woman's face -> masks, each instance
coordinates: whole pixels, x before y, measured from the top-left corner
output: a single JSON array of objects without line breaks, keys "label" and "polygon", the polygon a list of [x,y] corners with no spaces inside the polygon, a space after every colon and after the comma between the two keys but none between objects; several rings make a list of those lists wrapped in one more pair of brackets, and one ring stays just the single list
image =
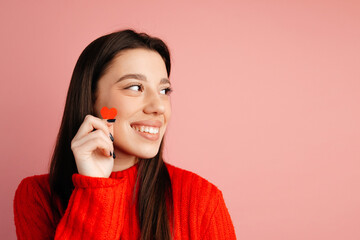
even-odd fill
[{"label": "woman's face", "polygon": [[[156,51],[138,48],[136,49],[127,49],[122,51],[116,56],[103,76],[99,79],[97,91],[97,99],[94,107],[99,118],[100,110],[105,106],[109,108],[117,108],[117,113],[116,120],[114,124],[114,149],[116,156],[116,160],[120,161],[130,159],[134,159],[134,157],[147,158],[152,158],[158,153],[160,144],[171,116],[171,106],[169,92],[170,83],[168,79],[165,63],[162,58]],[[142,130],[151,130],[151,133],[143,133],[138,130]]]}]

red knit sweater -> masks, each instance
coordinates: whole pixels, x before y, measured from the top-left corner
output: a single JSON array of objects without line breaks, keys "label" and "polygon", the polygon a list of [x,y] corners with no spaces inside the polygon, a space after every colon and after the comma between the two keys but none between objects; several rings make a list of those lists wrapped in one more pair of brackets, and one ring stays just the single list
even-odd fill
[{"label": "red knit sweater", "polygon": [[[100,178],[90,177],[78,174],[73,174],[72,179],[75,188],[69,200],[68,206],[65,211],[61,209],[62,218],[56,227],[49,204],[49,195],[50,191],[47,174],[31,176],[23,179],[16,190],[14,200],[14,217],[17,235],[18,239],[34,240],[51,239],[61,240],[68,239],[74,240],[78,239],[97,240],[139,239],[140,233],[135,205],[131,203],[132,191],[134,187],[139,163],[123,171],[112,172],[110,178]],[[223,198],[222,192],[214,185],[196,174],[165,163],[169,172],[173,189],[175,226],[174,239],[222,239],[231,240],[236,238],[233,224]]]}]

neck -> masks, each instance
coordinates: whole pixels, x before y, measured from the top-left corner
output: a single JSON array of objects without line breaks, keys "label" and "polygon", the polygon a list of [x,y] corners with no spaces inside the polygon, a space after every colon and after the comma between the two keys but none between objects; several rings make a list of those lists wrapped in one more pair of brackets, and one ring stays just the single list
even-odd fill
[{"label": "neck", "polygon": [[113,172],[117,171],[121,171],[129,168],[133,166],[138,162],[138,158],[135,156],[134,156],[131,158],[125,158],[127,159],[122,158],[122,159],[116,155],[116,157],[114,161]]}]

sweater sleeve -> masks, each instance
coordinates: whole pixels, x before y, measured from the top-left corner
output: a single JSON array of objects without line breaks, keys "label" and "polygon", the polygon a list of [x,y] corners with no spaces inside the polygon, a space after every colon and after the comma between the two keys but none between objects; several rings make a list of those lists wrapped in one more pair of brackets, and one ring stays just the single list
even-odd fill
[{"label": "sweater sleeve", "polygon": [[208,225],[206,229],[204,237],[201,239],[208,240],[236,240],[235,230],[229,213],[227,208],[221,191],[219,190],[218,190],[216,199],[217,199],[218,204],[217,202],[216,206],[210,216],[210,220]]},{"label": "sweater sleeve", "polygon": [[67,208],[58,225],[54,227],[51,214],[49,212],[50,206],[45,193],[33,178],[25,178],[19,185],[14,198],[14,214],[17,236],[19,240],[26,239],[46,240],[51,239],[59,240],[72,239],[70,240],[85,239],[89,240],[98,239],[108,239],[112,240],[119,239],[122,231],[124,215],[125,209],[125,197],[127,182],[126,178],[117,179],[89,177],[75,173],[72,178],[75,188],[71,194]]}]

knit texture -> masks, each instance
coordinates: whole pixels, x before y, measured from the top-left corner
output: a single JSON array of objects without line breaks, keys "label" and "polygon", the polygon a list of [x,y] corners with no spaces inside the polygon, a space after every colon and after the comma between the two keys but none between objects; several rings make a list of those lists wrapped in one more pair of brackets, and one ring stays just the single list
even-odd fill
[{"label": "knit texture", "polygon": [[[20,183],[15,193],[14,200],[14,220],[18,239],[34,240],[53,239],[59,240],[72,239],[101,240],[140,239],[140,231],[136,209],[136,205],[132,203],[132,192],[135,184],[139,163],[122,171],[112,172],[109,178],[101,178],[85,176],[76,173],[71,177],[75,188],[70,198],[66,210],[61,209],[58,203],[62,218],[56,227],[49,203],[50,199],[49,174],[37,175],[25,178]],[[234,227],[223,197],[222,193],[216,186],[194,173],[174,166],[165,162],[170,175],[173,189],[175,226],[174,239],[222,239],[231,240],[236,239]]]}]

